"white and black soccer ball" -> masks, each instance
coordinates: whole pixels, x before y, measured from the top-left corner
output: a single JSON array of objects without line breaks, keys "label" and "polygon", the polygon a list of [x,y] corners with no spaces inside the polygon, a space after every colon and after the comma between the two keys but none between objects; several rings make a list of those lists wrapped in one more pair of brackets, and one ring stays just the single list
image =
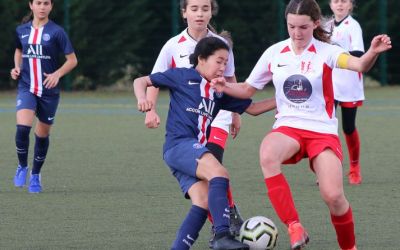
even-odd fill
[{"label": "white and black soccer ball", "polygon": [[278,234],[278,230],[276,226],[273,221],[268,218],[261,216],[256,216],[246,220],[241,227],[240,232],[239,240],[244,243],[249,245],[251,250],[268,250],[272,249],[276,246]]}]

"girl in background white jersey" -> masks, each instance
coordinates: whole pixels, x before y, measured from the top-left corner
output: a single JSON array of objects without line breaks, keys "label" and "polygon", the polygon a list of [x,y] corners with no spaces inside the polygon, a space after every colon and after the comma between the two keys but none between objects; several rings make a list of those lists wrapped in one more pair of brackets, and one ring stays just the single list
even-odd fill
[{"label": "girl in background white jersey", "polygon": [[[216,0],[180,0],[180,7],[183,17],[189,26],[178,35],[170,39],[162,48],[152,71],[152,73],[163,72],[171,68],[180,67],[190,68],[192,65],[189,60],[189,56],[193,53],[197,42],[202,38],[212,36],[217,37],[228,43],[228,41],[220,36],[211,31],[209,23],[213,15],[217,15],[218,7]],[[222,110],[221,110],[212,123],[210,133],[207,139],[207,147],[220,162],[222,162],[222,158],[229,131],[234,139],[240,128],[240,115]],[[146,113],[145,123],[148,128],[157,128],[160,123],[160,118],[156,111],[156,105],[159,89],[151,86],[147,92],[147,99],[154,103],[153,109]],[[232,196],[230,189],[228,194],[231,210],[231,231],[238,236],[240,227],[243,222],[235,205]],[[233,53],[231,48],[229,55],[227,66],[224,75],[228,81],[236,82]]]},{"label": "girl in background white jersey", "polygon": [[[350,167],[348,178],[350,184],[355,185],[361,184],[362,178],[360,171],[360,166],[359,162],[360,154],[360,141],[358,132],[356,128],[356,119],[357,107],[362,105],[364,99],[363,78],[361,73],[342,69],[334,69],[332,75],[334,86],[334,95],[336,103],[341,106],[342,120],[342,125],[349,153]],[[354,0],[330,0],[330,7],[334,14],[334,18],[332,21],[333,32],[331,38],[332,42],[340,46],[354,56],[361,57],[364,53],[364,47],[361,27],[357,21],[351,15],[354,4]]]},{"label": "girl in background white jersey", "polygon": [[338,46],[328,44],[329,38],[321,26],[321,11],[315,0],[291,0],[286,9],[287,26],[290,38],[269,47],[260,58],[250,75],[244,84],[236,84],[228,83],[222,78],[214,79],[211,84],[216,90],[235,97],[246,98],[250,97],[272,80],[276,90],[277,114],[273,129],[264,139],[260,147],[260,163],[271,203],[282,222],[288,227],[291,249],[301,249],[309,240],[308,234],[301,224],[292,196],[289,185],[281,171],[281,164],[296,163],[305,157],[309,158],[311,168],[317,175],[321,197],[328,206],[332,223],[335,229],[338,242],[341,249],[356,249],[356,245],[352,212],[350,205],[344,194],[342,179],[342,153],[339,139],[337,135],[337,120],[335,116],[334,100],[332,78],[332,69],[337,67],[362,72],[368,71],[372,67],[380,53],[391,48],[390,38],[386,35],[380,35],[373,38],[370,49],[360,58],[354,57]]}]

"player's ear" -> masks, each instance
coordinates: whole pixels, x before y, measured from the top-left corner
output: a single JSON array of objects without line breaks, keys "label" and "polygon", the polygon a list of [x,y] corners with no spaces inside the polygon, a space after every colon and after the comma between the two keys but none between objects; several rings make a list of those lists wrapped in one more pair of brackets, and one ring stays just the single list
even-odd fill
[{"label": "player's ear", "polygon": [[318,20],[314,22],[314,29],[318,28],[320,26],[321,22],[322,21]]}]

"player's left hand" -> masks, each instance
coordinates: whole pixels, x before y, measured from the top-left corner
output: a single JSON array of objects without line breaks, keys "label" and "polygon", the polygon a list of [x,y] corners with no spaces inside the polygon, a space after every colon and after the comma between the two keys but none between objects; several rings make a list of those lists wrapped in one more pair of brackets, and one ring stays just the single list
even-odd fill
[{"label": "player's left hand", "polygon": [[44,75],[46,78],[43,83],[43,86],[48,89],[50,89],[56,87],[59,82],[60,77],[59,74],[60,73],[55,72],[50,74],[44,73]]},{"label": "player's left hand", "polygon": [[392,48],[391,41],[390,37],[389,36],[385,34],[381,34],[374,37],[372,40],[370,49],[374,52],[378,54],[388,50]]},{"label": "player's left hand", "polygon": [[153,103],[150,101],[144,98],[145,99],[138,99],[138,101],[137,106],[139,111],[143,112],[147,112],[151,110],[153,106]]},{"label": "player's left hand", "polygon": [[240,132],[241,124],[241,116],[237,113],[232,113],[232,122],[230,126],[230,133],[233,139],[235,139],[239,133]]}]

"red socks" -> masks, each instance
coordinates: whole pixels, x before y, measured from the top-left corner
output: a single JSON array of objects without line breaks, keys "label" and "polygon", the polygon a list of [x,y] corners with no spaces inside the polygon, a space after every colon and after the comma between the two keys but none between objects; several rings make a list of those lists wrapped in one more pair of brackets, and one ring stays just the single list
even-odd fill
[{"label": "red socks", "polygon": [[344,214],[340,216],[336,216],[331,214],[331,218],[332,224],[333,224],[336,231],[337,239],[338,242],[341,249],[350,249],[354,247],[355,245],[355,238],[354,225],[351,206],[348,210],[345,214]]},{"label": "red socks", "polygon": [[288,225],[294,222],[299,222],[299,217],[297,211],[295,207],[290,188],[283,174],[278,174],[278,175],[271,177],[265,179],[265,183],[268,191],[267,193],[272,205],[280,219],[284,224]]},{"label": "red socks", "polygon": [[359,166],[360,148],[360,141],[357,129],[356,129],[350,134],[345,134],[346,143],[348,148],[350,163],[350,167],[357,167]]}]

